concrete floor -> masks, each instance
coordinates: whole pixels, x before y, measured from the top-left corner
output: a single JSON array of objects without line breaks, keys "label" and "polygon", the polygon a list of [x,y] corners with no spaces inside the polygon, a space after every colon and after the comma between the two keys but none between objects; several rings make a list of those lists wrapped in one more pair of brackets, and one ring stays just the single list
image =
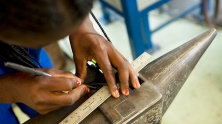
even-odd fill
[{"label": "concrete floor", "polygon": [[[202,57],[197,65],[171,105],[168,110],[163,117],[162,124],[222,124],[222,59],[222,29],[218,29],[218,34],[215,39],[211,45]],[[153,59],[154,59],[177,47],[203,32],[204,32],[210,28],[203,25],[199,25],[184,19],[180,19],[175,21],[152,35],[152,39],[154,44],[160,46],[160,50],[152,55]],[[125,24],[121,21],[115,21],[108,25],[103,26],[108,35],[112,41],[113,45],[131,62],[133,61],[128,40]],[[164,15],[160,15],[153,11],[150,15],[151,28],[154,28],[162,22],[168,19],[168,17]],[[97,2],[94,6],[93,11],[98,18],[101,17],[100,5]],[[27,117],[18,112],[20,116],[20,121],[21,123],[27,120]],[[101,34],[101,32],[94,22],[96,30],[98,30]]]}]

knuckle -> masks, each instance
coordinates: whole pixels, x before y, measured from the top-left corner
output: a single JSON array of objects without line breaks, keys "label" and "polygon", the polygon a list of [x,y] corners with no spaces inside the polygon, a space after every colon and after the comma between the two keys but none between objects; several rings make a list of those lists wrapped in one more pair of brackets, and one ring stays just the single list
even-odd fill
[{"label": "knuckle", "polygon": [[76,99],[77,98],[71,97],[70,98],[66,100],[66,104],[69,105],[73,105],[75,103]]},{"label": "knuckle", "polygon": [[66,87],[67,88],[71,90],[75,87],[76,83],[75,79],[64,79],[64,82],[63,82]]},{"label": "knuckle", "polygon": [[96,41],[98,42],[94,42],[92,43],[93,49],[95,49],[99,51],[104,50],[107,48],[110,48],[108,49],[112,48],[112,44],[106,40],[102,40],[102,42],[99,41],[101,41],[100,36]]},{"label": "knuckle", "polygon": [[128,79],[125,81],[121,82],[121,85],[124,86],[128,86],[129,84],[129,79]]},{"label": "knuckle", "polygon": [[75,80],[73,79],[71,79],[68,84],[67,86],[69,86],[67,88],[71,90],[75,87],[77,86],[77,84]]},{"label": "knuckle", "polygon": [[73,73],[68,71],[65,71],[65,74],[70,77],[75,77]]},{"label": "knuckle", "polygon": [[95,50],[99,51],[103,51],[104,49],[104,47],[99,43],[95,44],[93,45],[95,45],[94,48]]},{"label": "knuckle", "polygon": [[48,111],[40,111],[38,112],[42,115],[44,115],[50,112]]},{"label": "knuckle", "polygon": [[38,110],[37,111],[42,115],[44,115],[50,112],[51,111],[47,110],[48,109],[42,106],[38,107]]},{"label": "knuckle", "polygon": [[44,69],[45,72],[51,74],[55,71],[52,71],[55,69],[51,69],[47,68],[49,69]]},{"label": "knuckle", "polygon": [[129,64],[130,64],[128,60],[124,57],[123,58],[124,62],[125,62]]},{"label": "knuckle", "polygon": [[43,107],[41,106],[36,106],[36,110],[41,114],[46,114]]},{"label": "knuckle", "polygon": [[105,72],[107,73],[105,74],[113,74],[113,69],[109,67],[108,67]]},{"label": "knuckle", "polygon": [[129,66],[129,63],[125,61],[123,62],[122,62],[120,67],[122,68],[120,69],[127,70],[128,70]]}]

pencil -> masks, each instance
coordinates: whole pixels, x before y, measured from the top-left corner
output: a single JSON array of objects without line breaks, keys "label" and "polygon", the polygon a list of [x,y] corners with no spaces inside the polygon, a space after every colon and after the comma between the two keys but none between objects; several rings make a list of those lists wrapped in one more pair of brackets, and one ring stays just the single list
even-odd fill
[{"label": "pencil", "polygon": [[[35,69],[23,66],[15,63],[10,62],[6,62],[3,64],[7,67],[21,71],[29,73],[40,76],[47,76],[51,77],[52,75],[45,72],[39,71],[40,70],[35,70]],[[90,89],[91,88],[96,89],[96,87],[87,85]],[[61,91],[64,93],[68,93],[70,91]]]},{"label": "pencil", "polygon": [[40,76],[51,76],[53,75],[37,70],[36,70],[32,68],[27,67],[14,63],[10,62],[6,62],[3,64],[7,67],[8,67],[21,71],[33,74]]}]

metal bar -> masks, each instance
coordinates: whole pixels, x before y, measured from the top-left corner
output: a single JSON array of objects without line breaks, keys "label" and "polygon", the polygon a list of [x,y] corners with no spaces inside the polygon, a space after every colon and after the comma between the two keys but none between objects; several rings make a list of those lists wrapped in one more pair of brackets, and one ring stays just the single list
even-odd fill
[{"label": "metal bar", "polygon": [[148,7],[141,11],[142,15],[144,13],[148,13],[148,12],[157,8],[170,1],[171,0],[161,0]]},{"label": "metal bar", "polygon": [[190,8],[184,12],[180,14],[168,21],[162,24],[158,27],[152,31],[150,32],[154,33],[167,25],[179,18],[183,17],[189,13],[193,11],[199,7],[201,7],[201,5],[203,4],[199,3],[195,5]]},{"label": "metal bar", "polygon": [[146,39],[144,41],[144,45],[146,50],[151,49],[153,46],[153,44],[151,40],[151,32],[149,24],[149,15],[148,14],[150,13],[147,14],[143,16],[142,17],[142,21],[141,19],[142,23],[140,23],[144,26],[141,26],[143,31],[142,30],[143,39]]},{"label": "metal bar", "polygon": [[144,41],[142,33],[141,20],[140,14],[139,14],[137,6],[137,1],[135,0],[131,0],[130,2],[127,0],[121,0],[122,10],[123,8],[123,13],[125,20],[126,25],[129,39],[130,43],[131,49],[133,56],[134,59],[138,57],[140,55],[145,51]]}]

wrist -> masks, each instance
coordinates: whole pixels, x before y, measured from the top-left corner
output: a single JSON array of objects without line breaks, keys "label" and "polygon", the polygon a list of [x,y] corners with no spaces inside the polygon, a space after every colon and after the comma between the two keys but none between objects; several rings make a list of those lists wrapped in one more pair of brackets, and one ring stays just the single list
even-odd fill
[{"label": "wrist", "polygon": [[16,98],[15,93],[16,95],[16,90],[13,88],[16,87],[12,84],[14,84],[13,77],[12,79],[11,74],[7,74],[7,75],[0,76],[0,83],[1,81],[0,86],[0,103],[15,103],[17,102],[15,98]]},{"label": "wrist", "polygon": [[81,36],[87,34],[98,34],[98,33],[94,28],[92,23],[89,17],[87,16],[84,21],[81,25],[76,31],[77,32],[75,32],[69,36],[73,37],[76,37]]}]

